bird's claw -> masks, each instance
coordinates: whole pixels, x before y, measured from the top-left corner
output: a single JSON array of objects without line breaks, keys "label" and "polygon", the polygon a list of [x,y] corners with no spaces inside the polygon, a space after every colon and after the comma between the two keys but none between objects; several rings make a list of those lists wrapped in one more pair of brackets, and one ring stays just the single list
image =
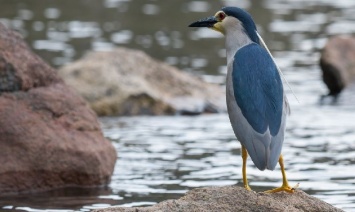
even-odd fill
[{"label": "bird's claw", "polygon": [[250,185],[244,185],[245,189],[249,191],[253,191],[252,190],[249,186]]},{"label": "bird's claw", "polygon": [[284,191],[290,193],[294,193],[297,188],[299,187],[299,183],[298,183],[293,187],[292,187],[287,184],[282,185],[281,187],[266,191],[263,193],[274,193]]}]

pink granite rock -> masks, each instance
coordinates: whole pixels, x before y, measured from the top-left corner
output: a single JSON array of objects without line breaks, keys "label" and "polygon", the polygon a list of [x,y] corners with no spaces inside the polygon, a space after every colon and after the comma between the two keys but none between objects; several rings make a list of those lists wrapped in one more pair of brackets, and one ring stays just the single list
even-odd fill
[{"label": "pink granite rock", "polygon": [[110,181],[116,159],[116,152],[111,143],[103,137],[96,115],[88,106],[86,102],[63,82],[54,69],[49,66],[33,53],[29,49],[20,36],[0,24],[0,165],[0,196],[12,193],[34,191],[67,186],[90,186],[106,184]]}]

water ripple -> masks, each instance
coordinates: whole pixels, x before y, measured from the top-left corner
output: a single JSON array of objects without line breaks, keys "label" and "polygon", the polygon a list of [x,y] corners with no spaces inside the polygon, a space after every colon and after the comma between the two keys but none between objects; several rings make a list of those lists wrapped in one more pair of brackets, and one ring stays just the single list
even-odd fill
[{"label": "water ripple", "polygon": [[[328,92],[320,80],[320,70],[318,66],[320,51],[330,35],[341,33],[353,34],[354,30],[354,9],[355,1],[345,0],[304,0],[234,1],[228,0],[220,1],[154,1],[143,3],[139,1],[121,0],[90,1],[91,3],[80,1],[71,1],[70,7],[58,0],[36,5],[23,0],[5,2],[0,9],[2,14],[1,22],[21,33],[36,52],[53,64],[59,66],[81,57],[89,50],[109,50],[117,45],[143,49],[154,57],[174,65],[182,69],[202,73],[204,79],[214,83],[223,84],[226,73],[225,60],[225,51],[221,34],[207,29],[192,30],[186,26],[199,18],[213,14],[223,5],[238,5],[249,10],[257,20],[259,29],[299,100],[299,104],[294,97],[289,88],[284,87],[293,111],[287,122],[287,131],[283,149],[284,160],[291,185],[300,184],[300,189],[345,210],[355,210],[355,132],[354,95],[355,85],[346,89],[335,104],[330,98],[320,102],[320,96]],[[192,117],[138,117],[104,118],[100,119],[105,136],[111,140],[118,153],[118,157],[111,183],[108,187],[92,188],[67,188],[35,194],[4,198],[0,200],[1,209],[20,209],[30,211],[49,211],[53,208],[63,211],[89,211],[96,208],[118,205],[128,207],[150,205],[168,199],[176,199],[192,188],[203,186],[242,184],[240,146],[236,140],[226,114]],[[252,188],[259,192],[281,185],[281,174],[278,166],[275,171],[258,171],[249,159],[247,164],[249,181]]]}]

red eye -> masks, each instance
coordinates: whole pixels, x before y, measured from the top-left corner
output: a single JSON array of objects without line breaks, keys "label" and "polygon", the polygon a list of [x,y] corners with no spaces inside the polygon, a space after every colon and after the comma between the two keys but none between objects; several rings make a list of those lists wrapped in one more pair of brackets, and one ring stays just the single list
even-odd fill
[{"label": "red eye", "polygon": [[221,22],[226,16],[225,14],[221,12],[221,13],[218,14],[218,17]]}]

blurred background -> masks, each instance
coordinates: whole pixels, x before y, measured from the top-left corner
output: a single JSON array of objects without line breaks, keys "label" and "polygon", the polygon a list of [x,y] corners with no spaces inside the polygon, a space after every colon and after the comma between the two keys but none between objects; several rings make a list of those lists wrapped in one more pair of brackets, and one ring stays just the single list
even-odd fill
[{"label": "blurred background", "polygon": [[[295,99],[289,88],[285,87],[293,111],[289,119],[283,152],[289,180],[292,185],[299,183],[302,190],[342,209],[355,212],[355,97],[352,86],[346,89],[336,103],[320,101],[320,97],[328,92],[321,79],[319,64],[320,52],[329,37],[339,34],[353,35],[355,31],[355,1],[345,0],[274,0],[202,1],[180,0],[176,1],[150,0],[142,1],[130,0],[0,0],[0,22],[22,34],[29,46],[48,63],[57,68],[80,58],[90,51],[108,51],[120,46],[142,50],[154,58],[201,77],[205,80],[223,86],[225,81],[226,67],[224,40],[217,32],[206,29],[192,29],[187,27],[192,21],[215,14],[222,6],[240,6],[252,14],[259,30],[300,102]],[[82,211],[113,206],[146,206],[168,199],[180,197],[187,191],[196,187],[241,184],[242,180],[241,169],[240,144],[236,141],[226,114],[190,116],[137,117],[108,117],[100,118],[105,136],[112,141],[119,154],[111,184],[101,188],[69,188],[27,195],[0,198],[0,209],[13,209],[29,211],[49,210]],[[258,192],[281,185],[281,175],[280,170],[260,172],[249,159],[248,175],[251,187]]]}]

